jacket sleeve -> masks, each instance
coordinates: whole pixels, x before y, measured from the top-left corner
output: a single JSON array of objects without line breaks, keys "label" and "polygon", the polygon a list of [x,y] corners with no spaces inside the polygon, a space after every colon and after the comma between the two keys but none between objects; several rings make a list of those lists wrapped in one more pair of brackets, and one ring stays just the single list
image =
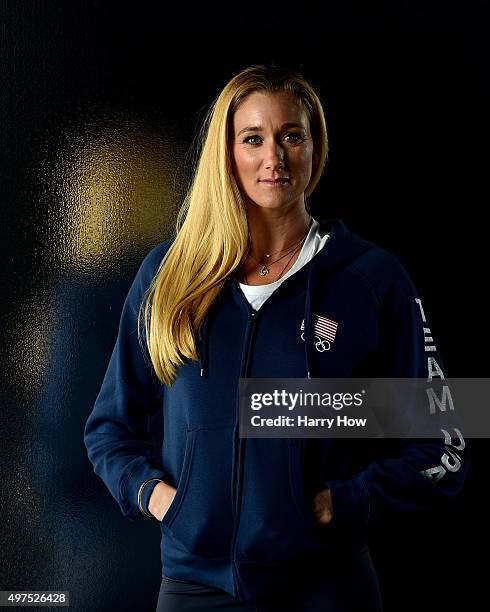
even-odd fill
[{"label": "jacket sleeve", "polygon": [[[148,351],[143,352],[138,336],[138,311],[146,290],[149,286],[167,247],[168,241],[155,246],[145,257],[132,283],[123,305],[117,337],[102,384],[91,413],[85,425],[84,442],[95,473],[101,478],[119,505],[124,516],[133,521],[143,516],[138,505],[138,494],[140,486],[146,481],[153,478],[164,480],[166,475],[153,457],[154,449],[149,428],[151,415],[162,408],[163,388],[152,369]],[[149,496],[158,481],[152,480],[143,487],[142,506],[147,513]],[[144,340],[144,325],[139,326]]]},{"label": "jacket sleeve", "polygon": [[[332,519],[330,525],[351,528],[381,524],[384,518],[390,518],[394,512],[419,512],[435,509],[455,498],[461,492],[469,465],[469,449],[459,429],[449,432],[450,438],[441,431],[440,438],[381,440],[381,447],[390,450],[386,455],[379,455],[363,470],[350,479],[325,481],[326,486],[331,490],[332,508]],[[424,378],[429,380],[429,371],[432,377],[446,378],[444,367],[431,331],[430,325],[417,292],[406,272],[402,272],[401,278],[394,282],[386,294],[380,307],[378,326],[379,330],[379,350],[376,356],[377,369],[380,378]]]}]

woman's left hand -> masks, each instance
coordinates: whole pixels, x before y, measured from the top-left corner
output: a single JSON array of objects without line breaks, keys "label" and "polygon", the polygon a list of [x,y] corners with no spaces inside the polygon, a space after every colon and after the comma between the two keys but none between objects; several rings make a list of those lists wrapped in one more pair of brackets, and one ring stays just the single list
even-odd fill
[{"label": "woman's left hand", "polygon": [[331,522],[332,518],[332,506],[331,493],[329,489],[324,489],[315,495],[313,502],[313,510],[315,517],[317,521],[320,525],[325,525]]}]

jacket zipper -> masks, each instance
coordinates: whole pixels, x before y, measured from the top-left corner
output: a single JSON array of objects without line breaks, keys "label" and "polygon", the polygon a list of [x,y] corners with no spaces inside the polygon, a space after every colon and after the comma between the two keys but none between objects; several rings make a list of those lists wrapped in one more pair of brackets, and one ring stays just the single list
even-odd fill
[{"label": "jacket zipper", "polygon": [[[240,485],[241,457],[243,452],[244,440],[241,441],[239,435],[239,389],[237,389],[236,402],[236,420],[235,448],[239,448],[236,454],[236,459],[234,462],[235,470],[233,476],[233,500],[234,504],[233,511],[235,519],[231,545],[233,566],[233,573],[237,597],[241,600],[242,596],[237,565],[235,559],[235,548],[239,522],[239,514],[240,498],[241,494]],[[254,311],[247,302],[249,310],[246,345],[246,350],[242,364],[241,373],[241,377],[246,377],[249,371],[250,357],[250,348],[252,343],[257,315],[257,311]]]}]

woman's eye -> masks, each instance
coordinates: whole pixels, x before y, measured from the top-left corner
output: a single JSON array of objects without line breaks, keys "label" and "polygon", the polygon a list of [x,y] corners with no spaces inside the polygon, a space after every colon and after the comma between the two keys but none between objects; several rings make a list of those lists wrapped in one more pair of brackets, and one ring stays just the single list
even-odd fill
[{"label": "woman's eye", "polygon": [[297,133],[289,133],[285,135],[287,136],[285,137],[292,137],[296,139],[292,142],[298,142],[302,140],[303,139],[301,135]]},{"label": "woman's eye", "polygon": [[[304,139],[303,138],[300,134],[296,133],[287,133],[284,138],[292,138],[292,140],[288,140],[287,142],[297,143],[302,141]],[[260,136],[254,135],[245,138],[243,142],[249,144],[254,145],[259,144],[261,139]],[[253,141],[253,139],[258,139],[257,141]]]},{"label": "woman's eye", "polygon": [[256,144],[258,143],[252,142],[250,142],[250,139],[259,138],[258,136],[248,136],[250,137],[246,137],[243,142],[246,143],[252,144]]}]

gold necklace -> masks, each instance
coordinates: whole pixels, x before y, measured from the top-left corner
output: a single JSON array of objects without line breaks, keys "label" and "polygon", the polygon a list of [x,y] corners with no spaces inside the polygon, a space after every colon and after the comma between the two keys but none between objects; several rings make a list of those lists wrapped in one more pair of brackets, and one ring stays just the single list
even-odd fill
[{"label": "gold necklace", "polygon": [[[290,263],[296,252],[300,246],[301,245],[296,245],[296,246],[286,264],[277,278],[273,281],[271,282],[275,282],[281,278],[284,273],[284,272]],[[248,276],[245,272],[245,284],[249,284],[248,280]],[[261,275],[263,274],[258,273]]]},{"label": "gold necklace", "polygon": [[[255,258],[250,252],[249,255],[255,262],[259,264],[260,267],[258,272],[260,276],[266,276],[270,271],[270,266],[279,261],[285,257],[294,250],[297,246],[303,242],[308,234],[310,228],[308,228],[304,236],[296,243],[291,247],[287,247],[288,251],[283,255],[279,258],[271,262],[263,263]],[[266,254],[265,257],[270,257],[272,254]],[[276,251],[276,253],[282,252],[284,249],[281,251]]]}]

